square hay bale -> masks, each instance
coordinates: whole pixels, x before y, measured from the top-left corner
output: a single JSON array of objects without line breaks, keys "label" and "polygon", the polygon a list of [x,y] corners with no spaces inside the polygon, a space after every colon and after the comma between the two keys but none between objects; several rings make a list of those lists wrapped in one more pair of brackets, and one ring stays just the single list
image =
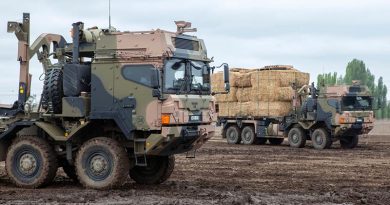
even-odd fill
[{"label": "square hay bale", "polygon": [[218,72],[211,75],[211,90],[214,92],[219,92],[224,91],[224,81],[223,72]]},{"label": "square hay bale", "polygon": [[246,116],[250,115],[249,110],[250,112],[250,106],[251,106],[250,102],[242,102],[244,103],[238,102],[225,102],[221,103],[218,103],[219,109],[219,116],[232,117],[242,116]]},{"label": "square hay bale", "polygon": [[275,117],[284,116],[288,114],[292,109],[292,102],[269,102],[259,101],[257,102],[226,102],[218,103],[219,109],[219,116],[232,117],[254,116],[259,117],[259,116],[266,117],[271,116]]},{"label": "square hay bale", "polygon": [[256,101],[258,102],[250,102],[251,104],[250,106],[251,110],[249,111],[252,116],[275,116],[275,117],[288,115],[290,111],[291,111],[293,107],[291,102],[282,102],[278,101],[272,102],[260,101]]},{"label": "square hay bale", "polygon": [[236,98],[238,102],[246,102],[251,101],[253,96],[252,93],[252,87],[248,87],[242,88],[238,87],[236,92]]},{"label": "square hay bale", "polygon": [[236,74],[234,80],[231,82],[233,82],[233,86],[243,88],[247,87],[251,87],[251,77],[250,73],[241,73],[243,72]]},{"label": "square hay bale", "polygon": [[259,87],[255,86],[257,87],[252,87],[250,91],[251,95],[251,101],[267,101],[265,102],[284,101],[291,102],[292,100],[294,95],[294,91],[292,87],[287,87],[267,86]]},{"label": "square hay bale", "polygon": [[265,85],[277,86],[284,87],[292,86],[293,82],[298,87],[309,84],[309,74],[307,73],[300,72],[296,69],[276,70],[265,69],[261,69],[254,72],[251,72],[251,83],[252,87],[261,87]]},{"label": "square hay bale", "polygon": [[[234,71],[230,71],[229,74],[229,78],[230,86],[233,87],[251,87],[251,75],[247,72],[243,72],[236,70]],[[211,85],[212,91],[216,92],[219,91],[224,91],[224,79],[223,72],[218,72],[211,75]]]},{"label": "square hay bale", "polygon": [[237,88],[235,87],[231,87],[230,90],[229,94],[216,94],[215,97],[217,102],[237,102],[236,91],[237,93]]}]

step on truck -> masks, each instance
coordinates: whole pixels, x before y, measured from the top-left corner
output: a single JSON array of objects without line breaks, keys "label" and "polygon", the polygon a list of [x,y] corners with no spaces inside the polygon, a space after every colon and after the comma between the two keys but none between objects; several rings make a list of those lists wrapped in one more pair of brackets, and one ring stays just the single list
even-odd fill
[{"label": "step on truck", "polygon": [[[187,153],[192,156],[193,152],[214,135],[214,127],[212,123],[216,122],[215,101],[211,94],[210,85],[211,60],[207,56],[206,48],[203,40],[184,33],[196,31],[189,22],[177,21],[177,32],[170,32],[158,29],[153,31],[121,32],[113,28],[103,29],[96,27],[85,29],[82,22],[73,23],[71,31],[72,42],[68,43],[63,36],[56,34],[42,34],[30,46],[30,15],[24,12],[22,22],[8,22],[7,31],[15,34],[18,40],[18,60],[20,64],[20,76],[18,88],[18,99],[13,105],[0,107],[1,122],[0,127],[0,161],[5,161],[6,171],[12,182],[19,187],[34,188],[45,186],[52,181],[59,166],[71,178],[78,181],[87,188],[102,189],[117,187],[123,184],[129,176],[136,182],[142,184],[160,184],[169,178],[174,168],[175,162],[174,154]],[[29,73],[29,61],[35,54],[43,65],[44,77],[43,93],[36,109],[29,101],[32,77]],[[228,66],[224,63],[224,69],[228,71]]]},{"label": "step on truck", "polygon": [[[229,144],[266,144],[267,140],[271,145],[281,145],[286,137],[291,147],[300,148],[304,147],[307,141],[311,140],[313,147],[317,149],[326,149],[331,147],[333,142],[339,141],[342,148],[351,149],[358,145],[359,135],[366,134],[373,130],[374,114],[372,104],[373,100],[372,96],[367,86],[362,86],[358,81],[354,81],[352,85],[324,86],[320,91],[314,87],[314,82],[311,86],[306,85],[298,89],[294,88],[295,94],[291,102],[293,106],[289,114],[282,116],[257,116],[249,115],[223,116],[219,115],[217,125],[222,126],[222,136],[226,139]],[[217,112],[220,112],[221,107],[217,104]],[[264,109],[260,107],[256,109]]]}]

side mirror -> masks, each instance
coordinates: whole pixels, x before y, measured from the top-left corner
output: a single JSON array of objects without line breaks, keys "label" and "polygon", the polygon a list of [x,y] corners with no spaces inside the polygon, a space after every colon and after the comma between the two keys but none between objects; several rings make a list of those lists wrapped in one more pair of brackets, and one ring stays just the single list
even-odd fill
[{"label": "side mirror", "polygon": [[154,70],[153,71],[151,77],[151,84],[152,88],[157,89],[160,87],[160,81],[159,83],[160,75],[160,74],[158,70],[156,69]]},{"label": "side mirror", "polygon": [[341,105],[340,101],[337,101],[336,104],[336,112],[341,114],[342,113],[341,110]]},{"label": "side mirror", "polygon": [[225,90],[226,92],[230,92],[230,88],[229,75],[229,66],[226,64],[224,64],[224,76]]},{"label": "side mirror", "polygon": [[152,73],[151,80],[151,87],[153,88],[152,92],[152,96],[155,97],[160,97],[161,94],[159,89],[160,87],[160,74],[159,70],[155,69]]}]

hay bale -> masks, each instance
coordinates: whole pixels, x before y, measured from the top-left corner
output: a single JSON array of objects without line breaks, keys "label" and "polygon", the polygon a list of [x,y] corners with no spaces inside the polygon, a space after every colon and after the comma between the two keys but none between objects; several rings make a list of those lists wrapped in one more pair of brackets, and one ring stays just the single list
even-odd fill
[{"label": "hay bale", "polygon": [[236,96],[237,88],[235,87],[231,87],[230,90],[231,91],[227,94],[216,94],[215,97],[217,102],[237,102],[237,98]]},{"label": "hay bale", "polygon": [[267,101],[271,102],[280,101],[291,102],[291,99],[292,101],[294,95],[294,91],[292,87],[286,87],[268,86],[265,86],[261,87],[252,87],[250,91],[251,95],[251,101]]},{"label": "hay bale", "polygon": [[236,92],[236,98],[238,102],[246,102],[251,101],[253,96],[252,93],[252,89],[251,87],[247,87],[243,88],[238,87]]},{"label": "hay bale", "polygon": [[274,116],[276,117],[283,116],[287,115],[291,111],[293,107],[291,102],[283,102],[277,101],[273,102],[263,101],[258,101],[256,102],[250,102],[250,106],[251,110],[248,112],[253,116]]},{"label": "hay bale", "polygon": [[251,75],[251,83],[252,87],[261,87],[265,85],[270,85],[284,87],[292,86],[293,83],[295,83],[297,87],[301,87],[305,85],[309,84],[309,75],[308,73],[304,73],[292,68],[288,68],[280,70],[281,69],[265,69],[263,68],[250,73]]},{"label": "hay bale", "polygon": [[[251,87],[251,76],[248,72],[239,70],[231,70],[229,73],[229,78],[230,86],[233,87]],[[224,91],[224,79],[223,72],[218,72],[211,75],[211,85],[212,91],[217,92]]]},{"label": "hay bale", "polygon": [[[217,102],[219,105],[219,116],[236,117],[242,117],[246,116],[259,117],[265,117],[270,116],[279,117],[287,115],[292,109],[292,102],[294,94],[293,88],[291,87],[294,82],[297,88],[298,87],[309,84],[309,74],[300,72],[291,66],[268,66],[262,69],[253,70],[237,68],[233,69],[230,74],[231,92],[229,95],[225,95],[217,96]],[[219,88],[215,91],[220,91],[224,89],[223,76],[223,72],[213,74],[212,79],[213,84],[212,86],[213,90]]]},{"label": "hay bale", "polygon": [[219,109],[219,116],[235,117],[238,116],[249,116],[250,114],[251,106],[251,102],[221,102],[223,103],[218,103]]},{"label": "hay bale", "polygon": [[234,81],[232,81],[232,85],[236,87],[244,88],[247,87],[251,87],[251,75],[248,73],[239,72],[234,74],[235,76]]},{"label": "hay bale", "polygon": [[218,103],[219,109],[219,116],[229,117],[258,116],[263,116],[265,117],[270,116],[279,117],[287,115],[292,109],[292,102],[269,102],[259,101],[257,102],[226,102]]},{"label": "hay bale", "polygon": [[224,81],[223,72],[218,72],[211,75],[211,90],[214,92],[220,92],[224,91]]}]

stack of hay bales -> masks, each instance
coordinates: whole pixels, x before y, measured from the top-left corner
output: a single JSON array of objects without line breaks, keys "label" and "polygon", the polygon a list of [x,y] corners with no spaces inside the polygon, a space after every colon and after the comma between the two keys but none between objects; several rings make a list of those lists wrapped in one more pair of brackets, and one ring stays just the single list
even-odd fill
[{"label": "stack of hay bales", "polygon": [[[288,114],[292,108],[292,101],[294,93],[293,84],[297,87],[300,87],[309,83],[309,74],[301,72],[291,66],[267,66],[260,69],[247,69],[237,68],[231,69],[230,76],[231,90],[229,94],[222,94],[216,95],[216,99],[219,106],[219,115],[228,117],[249,116],[255,117],[266,116],[283,116]],[[212,91],[217,92],[224,91],[223,72],[219,72],[212,75],[211,79],[212,83]]]}]

